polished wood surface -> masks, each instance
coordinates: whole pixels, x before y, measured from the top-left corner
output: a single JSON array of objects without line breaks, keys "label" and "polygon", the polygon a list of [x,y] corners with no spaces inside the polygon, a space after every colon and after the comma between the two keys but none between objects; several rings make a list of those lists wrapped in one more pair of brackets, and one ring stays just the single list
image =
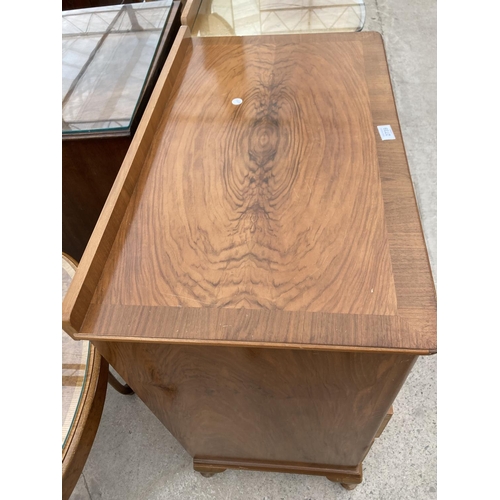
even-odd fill
[{"label": "polished wood surface", "polygon": [[189,30],[185,27],[181,27],[170,52],[151,97],[113,185],[85,251],[74,278],[63,303],[63,328],[74,337],[75,332],[80,328],[116,236],[149,150],[156,129],[160,120],[163,107],[168,98],[182,61],[184,52],[191,41],[189,37]]},{"label": "polished wood surface", "polygon": [[[236,37],[185,40],[186,31],[176,43],[185,45],[179,67],[173,72],[163,101],[155,103],[156,133],[144,139],[143,152],[130,151],[121,173],[126,174],[132,161],[137,167],[129,189],[114,194],[125,202],[119,205],[119,217],[103,218],[98,231],[105,232],[111,224],[116,235],[112,249],[103,253],[94,273],[87,273],[95,250],[88,252],[87,263],[68,295],[64,317],[77,338],[233,345],[285,346],[322,349],[379,350],[425,354],[436,352],[435,292],[397,117],[382,41],[377,33]],[[397,140],[381,141],[376,125],[391,125]],[[232,105],[233,98],[242,98],[242,105]],[[112,199],[107,212],[116,210]],[[81,285],[88,282],[83,299]]]},{"label": "polished wood surface", "polygon": [[341,482],[361,482],[358,467],[386,419],[392,403],[416,360],[416,356],[390,353],[346,353],[296,350],[167,345],[132,342],[97,341],[96,347],[158,418],[194,458],[195,470],[213,472],[211,468],[247,468],[334,476],[335,471],[344,470],[345,475],[355,474],[358,479],[340,478]]},{"label": "polished wood surface", "polygon": [[[362,481],[362,461],[389,419],[390,408],[418,355],[436,352],[435,292],[396,112],[382,40],[374,33],[190,39],[189,28],[182,26],[65,301],[62,320],[75,337],[91,339],[101,353],[193,457],[195,470],[211,475],[229,468],[319,474],[349,487]],[[376,126],[391,125],[397,139],[382,142]]]},{"label": "polished wood surface", "polygon": [[[256,38],[242,42],[194,44],[202,49],[188,54],[183,84],[165,111],[170,118],[161,125],[146,168],[149,174],[142,176],[124,222],[128,230],[119,232],[110,264],[114,272],[105,274],[93,302],[102,304],[295,311],[376,316],[396,316],[397,304],[384,221],[375,140],[371,127],[362,126],[370,121],[369,96],[363,84],[362,44],[325,43],[280,43],[278,38],[263,42]],[[129,272],[143,263],[150,267],[146,272]],[[323,79],[318,80],[311,69],[321,66]],[[241,97],[243,105],[233,106],[231,99]],[[156,186],[172,186],[171,191]],[[353,61],[360,61],[352,72]]]}]

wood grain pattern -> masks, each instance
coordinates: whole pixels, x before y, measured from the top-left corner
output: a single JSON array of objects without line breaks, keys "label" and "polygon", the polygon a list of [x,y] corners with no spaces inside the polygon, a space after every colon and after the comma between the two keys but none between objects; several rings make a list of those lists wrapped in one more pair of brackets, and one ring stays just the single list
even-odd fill
[{"label": "wood grain pattern", "polygon": [[390,124],[396,136],[396,141],[377,141],[378,158],[384,204],[385,217],[388,233],[392,267],[398,303],[398,315],[415,325],[430,345],[429,351],[434,354],[437,348],[436,335],[436,293],[410,172],[408,165],[392,87],[381,37],[379,34],[381,50],[373,43],[364,44],[365,68],[367,79],[374,82],[369,88],[371,107],[374,124]]},{"label": "wood grain pattern", "polygon": [[157,417],[193,457],[201,459],[223,459],[281,463],[326,464],[330,466],[357,467],[368,450],[392,403],[413,365],[417,357],[403,354],[342,353],[297,350],[165,345],[130,342],[97,341],[95,345]]},{"label": "wood grain pattern", "polygon": [[[348,486],[362,481],[361,463],[386,420],[388,411],[418,355],[435,351],[435,294],[396,113],[381,38],[373,33],[196,39],[190,41],[188,28],[183,27],[159,97],[142,123],[142,136],[128,155],[96,231],[102,231],[84,255],[80,277],[64,307],[64,321],[72,326],[75,338],[89,338],[152,411],[195,459],[195,468],[209,474],[231,468],[323,474]],[[397,140],[381,142],[376,125],[391,124]]]},{"label": "wood grain pattern", "polygon": [[115,180],[83,256],[74,279],[63,302],[63,329],[74,338],[74,334],[80,329],[110,251],[131,197],[133,193],[140,173],[149,151],[152,140],[163,110],[163,106],[167,100],[171,91],[185,51],[191,42],[188,27],[181,27],[175,40],[170,52],[124,160],[121,168]]},{"label": "wood grain pattern", "polygon": [[[397,118],[382,42],[377,33],[359,33],[194,39],[186,49],[168,98],[157,108],[158,126],[135,189],[128,205],[92,300],[82,303],[80,321],[71,321],[76,337],[150,341],[293,346],[323,349],[407,350],[412,353],[435,353],[435,292]],[[391,123],[397,140],[381,142],[375,126]],[[244,100],[238,107],[231,103],[236,96]]]},{"label": "wood grain pattern", "polygon": [[[148,166],[148,175],[142,177],[123,224],[128,230],[118,232],[116,247],[121,249],[110,256],[115,273],[105,275],[94,299],[94,303],[159,306],[270,309],[347,314],[396,315],[396,300],[386,235],[374,137],[370,128],[369,97],[363,77],[362,44],[334,43],[329,51],[315,53],[308,44],[250,43],[231,46],[230,55],[217,44],[203,44],[204,51],[192,51],[182,85],[166,110],[170,120],[160,126]],[[180,127],[187,109],[196,122],[196,127]],[[322,84],[309,69],[323,67]],[[234,75],[225,79],[223,92],[217,82],[218,75]],[[244,104],[235,107],[231,102],[232,97],[241,97]],[[208,76],[203,68],[207,59],[212,67]],[[148,272],[129,272],[147,264]],[[169,191],[158,186],[176,186]]]},{"label": "wood grain pattern", "polygon": [[428,354],[428,349],[420,347],[423,337],[399,317],[347,315],[293,311],[243,309],[124,306],[109,304],[90,304],[81,334],[76,334],[76,338],[120,340],[162,343],[189,343],[270,347],[284,347],[307,349],[386,351]]}]

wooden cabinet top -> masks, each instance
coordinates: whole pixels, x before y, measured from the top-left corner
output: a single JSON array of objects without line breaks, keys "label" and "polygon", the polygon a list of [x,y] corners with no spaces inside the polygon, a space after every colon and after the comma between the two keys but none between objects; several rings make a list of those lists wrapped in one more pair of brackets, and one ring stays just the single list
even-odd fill
[{"label": "wooden cabinet top", "polygon": [[[277,346],[323,349],[403,351],[427,354],[436,351],[436,304],[435,291],[390,83],[382,39],[378,33],[286,35],[249,37],[190,38],[187,28],[181,29],[147,110],[63,307],[64,322],[76,338],[232,345]],[[383,141],[377,126],[390,125],[396,139]]]}]

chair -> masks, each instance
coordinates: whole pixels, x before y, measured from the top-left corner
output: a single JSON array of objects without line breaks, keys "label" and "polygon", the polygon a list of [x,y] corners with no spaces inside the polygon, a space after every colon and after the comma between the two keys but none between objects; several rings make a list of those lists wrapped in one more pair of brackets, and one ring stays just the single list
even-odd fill
[{"label": "chair", "polygon": [[[89,341],[74,341],[66,332],[62,331],[62,432],[62,499],[66,500],[70,497],[83,469],[93,443],[100,421],[104,404],[108,382],[119,392],[123,394],[133,394],[132,389],[127,385],[122,385],[109,370],[109,365]],[[63,298],[76,271],[77,263],[70,257],[63,253],[62,258],[62,292]]]}]

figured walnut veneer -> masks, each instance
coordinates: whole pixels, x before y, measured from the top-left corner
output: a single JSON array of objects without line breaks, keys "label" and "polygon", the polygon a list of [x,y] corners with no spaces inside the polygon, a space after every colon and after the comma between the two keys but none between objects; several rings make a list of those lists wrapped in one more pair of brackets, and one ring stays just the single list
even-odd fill
[{"label": "figured walnut veneer", "polygon": [[[103,261],[99,282],[81,305],[81,320],[71,324],[87,338],[140,339],[145,341],[268,344],[311,347],[408,350],[415,353],[435,352],[435,292],[392,94],[383,45],[377,33],[188,39],[177,42],[184,52],[174,75],[170,74],[171,92],[153,110],[158,125],[143,146],[146,150],[128,205],[122,211],[112,249]],[[376,126],[391,124],[397,140],[381,142]],[[242,98],[242,105],[233,105],[232,99]]]},{"label": "figured walnut veneer", "polygon": [[[436,302],[434,286],[396,112],[382,41],[376,33],[204,38],[190,39],[188,28],[182,26],[65,300],[62,322],[75,338],[88,338],[194,458],[194,469],[209,476],[229,468],[323,475],[350,488],[362,481],[362,460],[391,416],[391,405],[418,356],[436,351]],[[382,142],[376,126],[390,124],[397,139]]]}]

